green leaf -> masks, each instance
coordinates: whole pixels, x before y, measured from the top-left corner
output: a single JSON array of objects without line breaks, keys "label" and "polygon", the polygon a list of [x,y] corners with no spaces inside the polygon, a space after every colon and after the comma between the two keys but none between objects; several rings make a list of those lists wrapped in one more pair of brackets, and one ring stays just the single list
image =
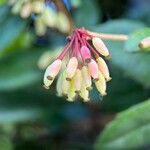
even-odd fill
[{"label": "green leaf", "polygon": [[111,149],[113,150],[128,149],[133,149],[148,145],[149,145],[150,141],[150,117],[149,113],[150,109],[150,100],[147,100],[147,101],[132,107],[129,109],[123,112],[119,113],[113,121],[108,124],[100,136],[99,136],[95,146],[96,150],[107,150]]},{"label": "green leaf", "polygon": [[15,53],[0,60],[0,68],[1,72],[0,79],[0,91],[11,90],[17,89],[20,88],[31,85],[41,79],[41,73],[39,70],[37,66],[37,62],[40,55],[42,51],[34,50],[36,51],[31,51],[25,52]]},{"label": "green leaf", "polygon": [[13,144],[9,137],[2,135],[0,135],[0,149],[3,150],[13,150]]},{"label": "green leaf", "polygon": [[[141,50],[140,49],[138,46],[140,42],[140,41],[149,36],[150,36],[150,28],[143,28],[145,29],[138,30],[134,32],[129,35],[129,39],[126,41],[125,46],[125,50],[128,51],[132,52],[137,51]],[[150,48],[149,49],[150,51]]]},{"label": "green leaf", "polygon": [[99,15],[101,15],[101,11],[98,15],[99,10],[100,11],[97,6],[96,2],[95,2],[88,0],[83,0],[82,4],[75,10],[74,15],[74,19],[77,26],[81,27],[85,26],[83,27],[89,27],[95,25],[98,21],[99,17],[100,19]]},{"label": "green leaf", "polygon": [[0,24],[0,36],[1,34],[0,39],[0,56],[4,54],[3,53],[9,49],[13,50],[12,49],[12,48],[14,49],[19,48],[18,42],[18,38],[21,36],[24,31],[25,27],[25,22],[20,19],[21,18],[15,17],[9,16],[11,17],[6,17],[8,18],[4,20],[3,23]]},{"label": "green leaf", "polygon": [[146,24],[141,23],[143,22],[136,21],[125,19],[115,19],[117,20],[112,20],[107,22],[95,27],[94,30],[98,32],[108,33],[123,34],[127,34],[134,31],[135,30],[140,29],[146,26],[144,25]]},{"label": "green leaf", "polygon": [[7,110],[2,110],[1,108],[0,115],[0,122],[1,126],[3,124],[10,124],[23,122],[27,121],[26,122],[31,120],[33,121],[37,119],[41,115],[41,111],[37,109],[31,108],[33,109],[29,108],[31,109],[23,109]]},{"label": "green leaf", "polygon": [[6,0],[0,0],[0,5],[2,5],[6,3]]}]

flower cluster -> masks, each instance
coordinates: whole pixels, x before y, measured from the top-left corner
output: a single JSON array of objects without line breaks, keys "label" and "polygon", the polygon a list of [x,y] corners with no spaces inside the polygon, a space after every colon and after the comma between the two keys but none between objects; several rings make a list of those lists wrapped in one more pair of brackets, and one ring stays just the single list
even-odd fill
[{"label": "flower cluster", "polygon": [[57,28],[60,31],[64,33],[66,33],[70,31],[70,25],[69,21],[67,17],[63,12],[57,11],[56,7],[54,3],[50,2],[47,4],[46,5],[45,0],[9,0],[9,5],[13,6],[12,7],[12,13],[15,14],[21,14],[19,15],[23,18],[27,18],[31,16],[32,14],[36,14],[36,17],[34,17],[35,21],[35,27],[37,35],[39,35],[41,36],[45,34],[47,29],[47,27],[53,28]]},{"label": "flower cluster", "polygon": [[[96,34],[93,33],[83,28],[78,28],[80,29],[75,29],[71,35],[67,37],[67,42],[64,48],[60,54],[54,61],[51,65],[48,66],[45,72],[44,79],[44,86],[48,89],[53,82],[58,73],[60,72],[57,82],[57,92],[59,96],[66,96],[69,101],[73,101],[76,97],[78,95],[85,101],[89,101],[89,93],[92,88],[92,79],[97,89],[101,96],[107,95],[106,94],[106,82],[110,80],[111,79],[107,65],[102,57],[110,57],[108,49],[100,38],[96,37]],[[91,46],[90,42],[91,41],[93,46]]]}]

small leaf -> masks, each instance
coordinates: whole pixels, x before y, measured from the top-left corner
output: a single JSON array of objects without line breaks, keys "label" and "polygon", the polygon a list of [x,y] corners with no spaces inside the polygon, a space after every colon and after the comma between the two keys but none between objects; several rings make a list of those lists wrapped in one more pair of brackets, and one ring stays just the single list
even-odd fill
[{"label": "small leaf", "polygon": [[125,50],[128,51],[132,52],[137,51],[141,50],[140,49],[138,46],[141,41],[142,40],[147,37],[150,36],[150,28],[143,28],[145,29],[138,30],[134,32],[129,35],[129,39],[126,41],[125,46]]},{"label": "small leaf", "polygon": [[149,113],[150,109],[150,100],[147,100],[147,101],[140,104],[136,105],[125,111],[118,114],[114,120],[108,124],[98,139],[95,146],[96,148],[96,150],[107,150],[111,149],[113,150],[128,149],[128,150],[137,148],[148,145],[150,142],[150,117]]}]

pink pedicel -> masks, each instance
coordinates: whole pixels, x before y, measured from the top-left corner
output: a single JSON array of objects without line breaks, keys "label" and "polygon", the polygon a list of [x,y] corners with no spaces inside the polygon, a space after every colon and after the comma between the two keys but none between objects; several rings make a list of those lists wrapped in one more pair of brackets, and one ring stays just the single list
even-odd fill
[{"label": "pink pedicel", "polygon": [[89,48],[85,46],[82,46],[80,52],[81,50],[81,55],[85,63],[89,63],[91,60],[91,56]]},{"label": "pink pedicel", "polygon": [[[92,78],[95,83],[96,87],[98,91],[101,95],[102,96],[106,95],[106,81],[110,81],[109,71],[105,62],[100,56],[101,55],[108,57],[109,56],[109,52],[103,41],[95,36],[95,34],[89,34],[89,31],[84,29],[85,28],[81,28],[79,29],[75,29],[66,39],[66,44],[61,52],[56,59],[52,64],[48,66],[44,75],[44,86],[48,89],[53,82],[58,73],[61,78],[62,79],[59,78],[57,82],[57,91],[58,95],[64,96],[68,99],[66,100],[72,101],[78,96],[80,96],[83,100],[85,102],[89,100],[89,93],[91,89],[92,91]],[[93,45],[90,44],[92,41]]]}]

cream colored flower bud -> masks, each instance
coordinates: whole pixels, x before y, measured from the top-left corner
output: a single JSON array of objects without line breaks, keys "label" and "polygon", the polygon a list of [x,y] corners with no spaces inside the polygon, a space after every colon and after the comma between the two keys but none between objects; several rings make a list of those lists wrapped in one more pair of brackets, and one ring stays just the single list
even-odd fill
[{"label": "cream colored flower bud", "polygon": [[77,69],[75,74],[73,78],[74,82],[75,90],[76,93],[80,93],[81,91],[81,86],[83,81],[81,71],[80,69]]},{"label": "cream colored flower bud", "polygon": [[99,80],[98,79],[99,74],[98,76],[99,73],[98,66],[96,62],[94,61],[96,60],[91,59],[90,63],[88,63],[88,69],[89,73],[94,80],[95,81]]},{"label": "cream colored flower bud", "polygon": [[54,80],[49,80],[47,79],[47,75],[45,73],[43,81],[44,83],[44,87],[47,89],[49,89],[50,85],[52,84]]},{"label": "cream colored flower bud", "polygon": [[37,35],[42,36],[46,33],[46,28],[47,30],[45,23],[44,25],[43,19],[39,16],[35,21],[35,30]]},{"label": "cream colored flower bud", "polygon": [[72,81],[67,81],[70,82],[70,86],[68,92],[68,96],[67,100],[71,102],[73,102],[75,100],[76,94],[75,84],[73,83],[75,83],[73,79]]},{"label": "cream colored flower bud", "polygon": [[72,57],[69,61],[67,67],[66,74],[67,74],[66,78],[67,80],[71,80],[75,74],[76,71],[78,66],[78,61],[76,57]]},{"label": "cream colored flower bud", "polygon": [[55,14],[54,10],[50,9],[47,9],[47,8],[43,11],[42,16],[43,21],[45,24],[46,25],[49,27],[55,27],[57,22],[56,18],[57,20],[56,16],[56,12]]},{"label": "cream colored flower bud", "polygon": [[70,81],[67,81],[66,78],[66,69],[63,73],[62,82],[62,93],[64,96],[68,96],[68,91],[70,87]]},{"label": "cream colored flower bud", "polygon": [[47,67],[45,74],[46,75],[48,80],[53,80],[55,77],[59,72],[61,68],[62,62],[60,59],[56,59],[58,60],[55,60],[52,64]]},{"label": "cream colored flower bud", "polygon": [[92,89],[91,85],[92,85],[91,77],[88,71],[88,70],[87,66],[83,66],[81,72],[82,70],[83,81],[85,84],[85,86],[87,90],[91,90]]},{"label": "cream colored flower bud", "polygon": [[17,2],[15,2],[12,8],[12,12],[13,14],[17,14],[21,11],[22,5],[23,4],[19,1]]},{"label": "cream colored flower bud", "polygon": [[101,96],[105,96],[106,94],[106,82],[104,77],[102,73],[99,71],[99,80],[95,82],[95,84],[97,89],[101,95]]},{"label": "cream colored flower bud", "polygon": [[56,86],[57,94],[58,96],[62,96],[63,94],[62,87],[63,77],[63,73],[61,73],[58,78]]},{"label": "cream colored flower bud", "polygon": [[106,80],[106,81],[110,81],[111,79],[109,72],[109,70],[106,63],[105,62],[103,58],[99,57],[96,61],[97,61],[98,67],[101,72],[102,73]]},{"label": "cream colored flower bud", "polygon": [[81,92],[79,94],[81,98],[82,98],[84,102],[88,102],[90,100],[89,97],[89,91],[87,90],[84,82],[82,82]]},{"label": "cream colored flower bud", "polygon": [[109,52],[106,46],[102,40],[100,38],[94,37],[92,40],[92,42],[96,50],[102,55],[106,57],[110,56],[109,55]]},{"label": "cream colored flower bud", "polygon": [[44,2],[40,1],[33,1],[32,4],[32,11],[35,13],[41,13],[44,9]]},{"label": "cream colored flower bud", "polygon": [[150,48],[150,36],[145,38],[139,43],[139,47],[143,49],[146,48]]},{"label": "cream colored flower bud", "polygon": [[70,24],[68,19],[66,15],[64,13],[60,12],[58,12],[57,15],[57,24],[56,25],[59,30],[64,33],[65,33],[69,32],[70,28]]},{"label": "cream colored flower bud", "polygon": [[25,3],[22,8],[20,14],[22,18],[26,18],[30,16],[32,12],[31,4],[28,2],[29,3]]}]

